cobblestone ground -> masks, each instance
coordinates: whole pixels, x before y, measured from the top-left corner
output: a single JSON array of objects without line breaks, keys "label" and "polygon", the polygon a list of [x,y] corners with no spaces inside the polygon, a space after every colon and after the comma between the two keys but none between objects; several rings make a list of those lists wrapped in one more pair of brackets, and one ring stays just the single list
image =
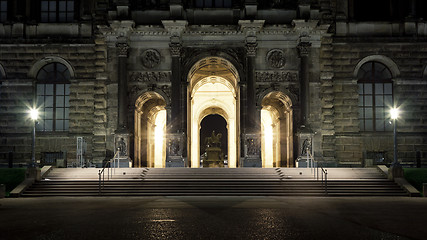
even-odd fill
[{"label": "cobblestone ground", "polygon": [[427,233],[425,218],[427,214],[427,198],[330,198],[288,197],[284,198],[274,197],[158,197],[143,198],[138,197],[60,198],[39,198],[0,199],[0,239],[74,239],[177,239],[344,239],[426,239]]}]

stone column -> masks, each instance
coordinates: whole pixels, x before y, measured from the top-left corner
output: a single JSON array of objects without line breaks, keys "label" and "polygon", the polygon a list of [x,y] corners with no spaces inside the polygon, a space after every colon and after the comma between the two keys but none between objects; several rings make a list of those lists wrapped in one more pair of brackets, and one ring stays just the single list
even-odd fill
[{"label": "stone column", "polygon": [[246,126],[247,132],[252,133],[257,133],[259,128],[258,117],[256,106],[255,82],[255,59],[257,46],[257,42],[247,42],[246,45],[246,78],[247,86],[246,90],[247,96],[247,110],[246,114],[247,118]]},{"label": "stone column", "polygon": [[127,122],[128,116],[128,100],[127,91],[128,87],[127,80],[127,65],[128,51],[129,47],[125,40],[119,38],[117,43],[116,43],[118,59],[117,77],[118,83],[118,113],[117,128],[115,134],[114,143],[115,147],[114,152],[120,151],[120,167],[130,167],[129,149],[130,136],[128,130]]},{"label": "stone column", "polygon": [[[186,81],[182,80],[181,58],[182,46],[182,35],[188,24],[188,22],[183,20],[161,20],[164,27],[170,34],[170,42],[169,44],[172,61],[171,68],[171,100],[170,98],[171,117],[168,128],[167,137],[168,141],[167,158],[167,166],[182,167],[188,167],[189,165],[186,161],[186,153],[187,143],[185,134],[186,128]],[[174,18],[179,17],[181,13],[179,12],[182,7],[179,1],[171,1],[171,17]]]},{"label": "stone column", "polygon": [[181,121],[182,117],[181,104],[181,50],[181,44],[178,39],[171,38],[170,49],[171,54],[172,58],[171,77],[172,84],[171,85],[171,124],[172,122],[171,131],[173,133],[179,131],[177,130],[182,130],[182,125]]},{"label": "stone column", "polygon": [[305,126],[308,124],[307,120],[309,116],[310,99],[309,86],[309,75],[308,60],[308,56],[310,51],[311,43],[307,42],[300,42],[297,47],[301,61],[300,68],[300,73],[301,79],[300,77],[301,107],[301,124]]},{"label": "stone column", "polygon": [[313,132],[309,126],[308,120],[309,116],[310,102],[309,79],[309,75],[308,58],[311,46],[311,43],[302,41],[297,46],[298,52],[301,60],[300,67],[300,94],[301,104],[300,102],[301,109],[300,114],[301,124],[297,134],[299,146],[298,149],[299,162],[299,166],[303,165],[310,164],[309,158],[311,159],[310,155],[313,155]]},{"label": "stone column", "polygon": [[118,67],[117,71],[118,87],[118,119],[117,130],[127,130],[127,102],[127,63],[128,51],[129,47],[127,43],[120,42],[116,44],[118,56]]}]

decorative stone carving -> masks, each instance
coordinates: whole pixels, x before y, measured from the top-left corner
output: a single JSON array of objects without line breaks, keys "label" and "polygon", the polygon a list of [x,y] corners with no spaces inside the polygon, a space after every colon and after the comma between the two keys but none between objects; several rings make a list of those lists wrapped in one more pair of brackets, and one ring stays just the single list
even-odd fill
[{"label": "decorative stone carving", "polygon": [[153,49],[148,49],[144,51],[143,51],[141,55],[141,58],[143,66],[150,69],[155,67],[159,64],[161,60],[161,56],[159,52],[157,50]]},{"label": "decorative stone carving", "polygon": [[182,45],[180,43],[174,42],[169,44],[172,57],[180,57],[181,53]]},{"label": "decorative stone carving", "polygon": [[254,57],[256,56],[257,45],[259,45],[255,42],[249,42],[247,43],[246,44],[246,52],[247,56]]},{"label": "decorative stone carving", "polygon": [[246,138],[247,152],[247,156],[259,156],[261,153],[261,148],[260,139],[256,138],[248,138],[247,140]]},{"label": "decorative stone carving", "polygon": [[116,46],[118,51],[117,52],[118,56],[121,57],[128,57],[128,53],[129,47],[127,43],[117,43]]},{"label": "decorative stone carving", "polygon": [[267,62],[271,68],[280,68],[284,67],[285,63],[285,55],[283,51],[279,49],[273,49],[268,52],[266,58]]},{"label": "decorative stone carving", "polygon": [[313,45],[309,42],[300,42],[297,46],[297,47],[300,57],[307,57],[310,51],[311,45]]},{"label": "decorative stone carving", "polygon": [[256,72],[256,81],[259,82],[297,82],[298,80],[298,76],[296,72],[282,71],[275,71],[273,72]]},{"label": "decorative stone carving", "polygon": [[169,82],[170,80],[170,72],[131,72],[130,75],[130,81],[133,82]]}]

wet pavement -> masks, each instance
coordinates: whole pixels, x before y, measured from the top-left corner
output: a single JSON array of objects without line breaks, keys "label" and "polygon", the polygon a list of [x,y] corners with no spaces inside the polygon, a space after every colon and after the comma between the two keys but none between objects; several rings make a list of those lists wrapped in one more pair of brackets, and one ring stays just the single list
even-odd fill
[{"label": "wet pavement", "polygon": [[39,240],[64,239],[177,239],[314,239],[427,239],[427,198],[388,197],[338,198],[296,197],[121,197],[48,197],[37,198],[0,199],[0,239],[35,239]]}]

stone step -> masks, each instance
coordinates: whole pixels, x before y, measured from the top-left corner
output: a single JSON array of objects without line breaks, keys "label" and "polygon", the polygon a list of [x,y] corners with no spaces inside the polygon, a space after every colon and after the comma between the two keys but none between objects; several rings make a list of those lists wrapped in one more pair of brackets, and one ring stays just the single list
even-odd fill
[{"label": "stone step", "polygon": [[[103,196],[233,196],[253,196],[257,195],[272,196],[325,196],[325,189],[320,182],[313,179],[312,170],[308,169],[261,168],[211,169],[174,168],[154,169],[123,169],[116,169],[116,174],[108,182],[106,174],[102,192]],[[405,192],[393,182],[386,179],[374,169],[330,169],[328,176],[328,196],[408,196]],[[36,183],[23,194],[24,197],[47,196],[97,196],[99,192],[98,169],[53,169],[46,179]]]}]

